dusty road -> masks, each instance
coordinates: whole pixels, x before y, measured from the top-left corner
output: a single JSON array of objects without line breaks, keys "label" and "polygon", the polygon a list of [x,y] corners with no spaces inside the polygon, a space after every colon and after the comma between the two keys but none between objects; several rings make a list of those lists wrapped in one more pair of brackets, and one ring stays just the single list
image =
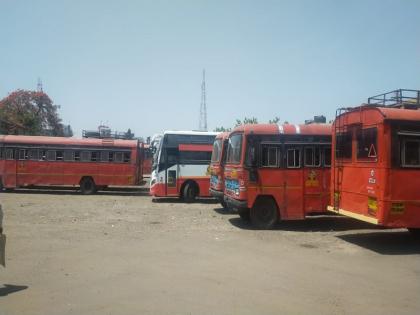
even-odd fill
[{"label": "dusty road", "polygon": [[420,314],[420,241],[413,240],[405,230],[382,230],[344,217],[316,217],[304,221],[283,223],[275,231],[254,231],[235,215],[223,212],[216,203],[182,204],[173,199],[154,203],[146,194],[130,193],[104,194],[92,196],[81,196],[76,193],[56,192],[43,193],[27,191],[18,193],[2,193],[0,197],[5,211],[5,231],[8,237],[7,250],[7,269],[0,268],[0,314],[258,314]]}]

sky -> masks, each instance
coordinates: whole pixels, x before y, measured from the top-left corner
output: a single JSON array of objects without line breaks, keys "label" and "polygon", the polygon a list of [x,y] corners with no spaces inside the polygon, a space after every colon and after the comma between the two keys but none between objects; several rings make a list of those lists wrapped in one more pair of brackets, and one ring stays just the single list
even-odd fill
[{"label": "sky", "polygon": [[39,0],[35,1],[0,0],[0,99],[17,89],[36,90],[38,77],[42,80],[44,90],[60,108],[59,113],[64,123],[71,125],[76,136],[81,136],[81,129],[96,129],[100,122],[109,125],[113,130],[124,131],[130,128],[138,136],[145,137],[168,130],[198,130],[201,95],[202,70],[206,69],[207,114],[209,131],[221,126],[232,127],[237,118],[256,117],[261,124],[277,116],[281,122],[300,123],[318,114],[333,120],[337,107],[359,105],[370,96],[401,88],[420,89],[420,0],[310,1],[228,1],[173,0],[169,1]]}]

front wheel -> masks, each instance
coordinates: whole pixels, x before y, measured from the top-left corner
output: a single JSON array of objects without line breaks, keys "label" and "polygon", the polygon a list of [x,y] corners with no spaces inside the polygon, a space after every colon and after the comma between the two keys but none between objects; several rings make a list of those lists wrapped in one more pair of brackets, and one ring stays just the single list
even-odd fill
[{"label": "front wheel", "polygon": [[194,202],[197,196],[197,190],[194,184],[190,182],[185,185],[182,196],[185,202],[189,203]]},{"label": "front wheel", "polygon": [[237,210],[239,215],[241,219],[247,222],[251,221],[250,220],[250,210],[247,208],[243,209],[239,209]]},{"label": "front wheel", "polygon": [[250,216],[251,222],[253,226],[259,229],[272,229],[277,223],[279,218],[277,206],[274,200],[270,198],[263,198],[256,201],[253,206],[250,210]]},{"label": "front wheel", "polygon": [[89,195],[95,193],[97,190],[97,188],[92,178],[83,178],[80,184],[81,193],[85,195]]}]

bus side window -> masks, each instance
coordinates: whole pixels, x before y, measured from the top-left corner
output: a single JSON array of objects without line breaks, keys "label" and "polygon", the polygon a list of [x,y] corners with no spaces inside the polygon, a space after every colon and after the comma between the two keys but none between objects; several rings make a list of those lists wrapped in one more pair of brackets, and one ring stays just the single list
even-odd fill
[{"label": "bus side window", "polygon": [[39,160],[39,150],[37,149],[31,149],[29,150],[28,151],[28,159],[31,160]]},{"label": "bus side window", "polygon": [[339,134],[336,135],[336,158],[340,158],[351,159],[352,157],[352,133],[348,131],[348,132],[343,133]]},{"label": "bus side window", "polygon": [[111,162],[115,161],[114,160],[114,152],[109,152],[109,157],[108,161]]},{"label": "bus side window", "polygon": [[300,149],[298,148],[294,148],[292,149],[288,149],[287,152],[287,167],[290,168],[300,168]]},{"label": "bus side window", "polygon": [[0,149],[0,159],[4,159],[4,149],[2,146]]},{"label": "bus side window", "polygon": [[319,167],[321,164],[321,152],[319,147],[305,147],[304,152],[304,165],[310,167]]},{"label": "bus side window", "polygon": [[98,161],[99,159],[98,160],[99,153],[94,151],[92,152],[91,153],[91,161]]},{"label": "bus side window", "polygon": [[69,150],[65,150],[67,151],[64,151],[64,161],[74,161],[74,151]]},{"label": "bus side window", "polygon": [[330,167],[331,165],[331,147],[327,147],[329,148],[324,148],[324,163],[323,163],[325,167]]},{"label": "bus side window", "polygon": [[123,162],[123,153],[121,152],[115,152],[114,155],[114,161],[119,163]]},{"label": "bus side window", "polygon": [[75,151],[74,154],[74,160],[76,161],[80,161],[81,157],[80,156],[80,151]]},{"label": "bus side window", "polygon": [[377,128],[369,128],[367,129],[358,129],[356,133],[357,145],[357,159],[373,159],[375,162],[377,158]]},{"label": "bus side window", "polygon": [[6,149],[5,158],[8,160],[13,160],[14,158],[14,149],[8,148]]},{"label": "bus side window", "polygon": [[262,147],[261,166],[264,167],[278,167],[279,165],[279,159],[280,153],[277,147],[269,146],[264,146]]},{"label": "bus side window", "polygon": [[24,149],[20,149],[19,152],[19,160],[25,160],[26,158],[26,150]]},{"label": "bus side window", "polygon": [[129,163],[130,162],[130,158],[131,154],[130,152],[124,152],[123,162],[125,163]]},{"label": "bus side window", "polygon": [[109,151],[101,151],[100,154],[100,161],[103,162],[109,162]]},{"label": "bus side window", "polygon": [[56,160],[58,161],[62,161],[63,159],[63,151],[56,151]]},{"label": "bus side window", "polygon": [[82,151],[80,155],[80,160],[83,162],[87,162],[91,160],[91,152],[87,151]]},{"label": "bus side window", "polygon": [[412,139],[414,140],[404,139],[402,144],[402,148],[401,152],[402,156],[402,166],[405,167],[419,167],[420,165],[420,140]]},{"label": "bus side window", "polygon": [[56,159],[56,151],[52,150],[48,150],[46,156],[47,160],[50,161],[55,161]]}]

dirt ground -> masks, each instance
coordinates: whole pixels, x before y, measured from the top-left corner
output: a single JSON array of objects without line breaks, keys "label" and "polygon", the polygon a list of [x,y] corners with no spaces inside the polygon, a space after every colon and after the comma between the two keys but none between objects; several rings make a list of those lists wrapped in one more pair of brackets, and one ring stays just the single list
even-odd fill
[{"label": "dirt ground", "polygon": [[92,196],[82,196],[75,192],[24,190],[0,195],[5,213],[5,232],[7,236],[7,268],[0,267],[0,314],[259,314],[420,314],[420,241],[415,240],[404,230],[384,230],[347,218],[335,216],[312,217],[304,221],[284,222],[274,231],[258,231],[241,221],[237,215],[223,211],[216,202],[206,200],[202,203],[184,204],[175,199],[165,199],[154,203],[145,191],[103,193]]}]

